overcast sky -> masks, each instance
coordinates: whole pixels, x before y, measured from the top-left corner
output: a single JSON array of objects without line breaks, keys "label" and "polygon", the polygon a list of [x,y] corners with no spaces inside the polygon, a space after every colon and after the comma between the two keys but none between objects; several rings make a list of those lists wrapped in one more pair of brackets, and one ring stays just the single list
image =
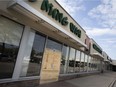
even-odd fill
[{"label": "overcast sky", "polygon": [[116,60],[116,0],[57,0],[66,11],[81,25],[84,29],[90,38],[93,38],[100,46],[111,58]]}]

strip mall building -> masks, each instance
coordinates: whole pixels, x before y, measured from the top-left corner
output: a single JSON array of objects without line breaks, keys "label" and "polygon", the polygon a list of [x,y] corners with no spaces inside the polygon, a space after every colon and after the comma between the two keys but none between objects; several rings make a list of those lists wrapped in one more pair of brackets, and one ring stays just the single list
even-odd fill
[{"label": "strip mall building", "polygon": [[1,1],[0,4],[0,83],[25,82],[31,81],[36,82],[40,84],[57,81],[60,80],[67,79],[81,75],[98,73],[102,71],[106,71],[111,70],[111,66],[112,62],[111,59],[94,40],[89,38],[86,33],[86,32],[68,13],[59,5],[57,1],[53,0],[8,0],[6,1]]}]

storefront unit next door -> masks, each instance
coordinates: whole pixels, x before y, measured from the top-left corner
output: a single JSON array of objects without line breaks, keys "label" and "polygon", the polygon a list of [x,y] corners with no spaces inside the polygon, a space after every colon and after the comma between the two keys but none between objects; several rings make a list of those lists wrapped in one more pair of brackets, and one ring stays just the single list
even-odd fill
[{"label": "storefront unit next door", "polygon": [[60,52],[56,50],[48,49],[48,47],[45,51],[43,58],[43,62],[41,71],[40,80],[40,84],[45,83],[57,81],[58,79],[59,74],[60,70],[60,66],[61,52]]}]

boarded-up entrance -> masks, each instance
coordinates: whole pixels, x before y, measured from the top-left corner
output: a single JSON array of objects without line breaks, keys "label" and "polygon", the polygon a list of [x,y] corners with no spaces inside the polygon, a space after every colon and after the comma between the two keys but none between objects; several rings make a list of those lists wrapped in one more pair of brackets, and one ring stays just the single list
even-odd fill
[{"label": "boarded-up entrance", "polygon": [[43,57],[42,67],[41,71],[40,80],[40,84],[51,82],[57,81],[58,79],[59,74],[60,70],[60,66],[61,52],[60,52],[56,50],[46,49]]}]

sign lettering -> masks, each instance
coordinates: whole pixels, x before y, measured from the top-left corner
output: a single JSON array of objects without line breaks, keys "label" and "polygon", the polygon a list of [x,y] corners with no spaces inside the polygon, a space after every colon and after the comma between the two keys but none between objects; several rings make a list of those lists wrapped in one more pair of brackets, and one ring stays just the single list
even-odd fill
[{"label": "sign lettering", "polygon": [[102,54],[102,50],[99,48],[94,44],[93,43],[93,48],[101,54]]},{"label": "sign lettering", "polygon": [[68,21],[68,17],[66,17],[62,14],[64,13],[61,13],[56,7],[55,9],[52,3],[48,3],[50,2],[47,0],[43,0],[41,7],[41,11],[42,10],[48,13],[49,17],[50,16],[61,24],[61,25],[66,26],[69,24],[69,27],[71,32],[73,33],[80,38],[81,38],[81,30],[77,28],[74,24],[70,22],[70,24]]},{"label": "sign lettering", "polygon": [[60,21],[58,22],[65,26],[68,25],[68,18],[63,16],[63,13],[60,13],[58,9],[56,8],[53,9],[53,4],[51,2],[50,4],[48,0],[43,0],[43,2],[41,6],[41,10],[46,10],[44,11],[48,12],[48,15],[53,16],[51,17],[57,21]]}]

